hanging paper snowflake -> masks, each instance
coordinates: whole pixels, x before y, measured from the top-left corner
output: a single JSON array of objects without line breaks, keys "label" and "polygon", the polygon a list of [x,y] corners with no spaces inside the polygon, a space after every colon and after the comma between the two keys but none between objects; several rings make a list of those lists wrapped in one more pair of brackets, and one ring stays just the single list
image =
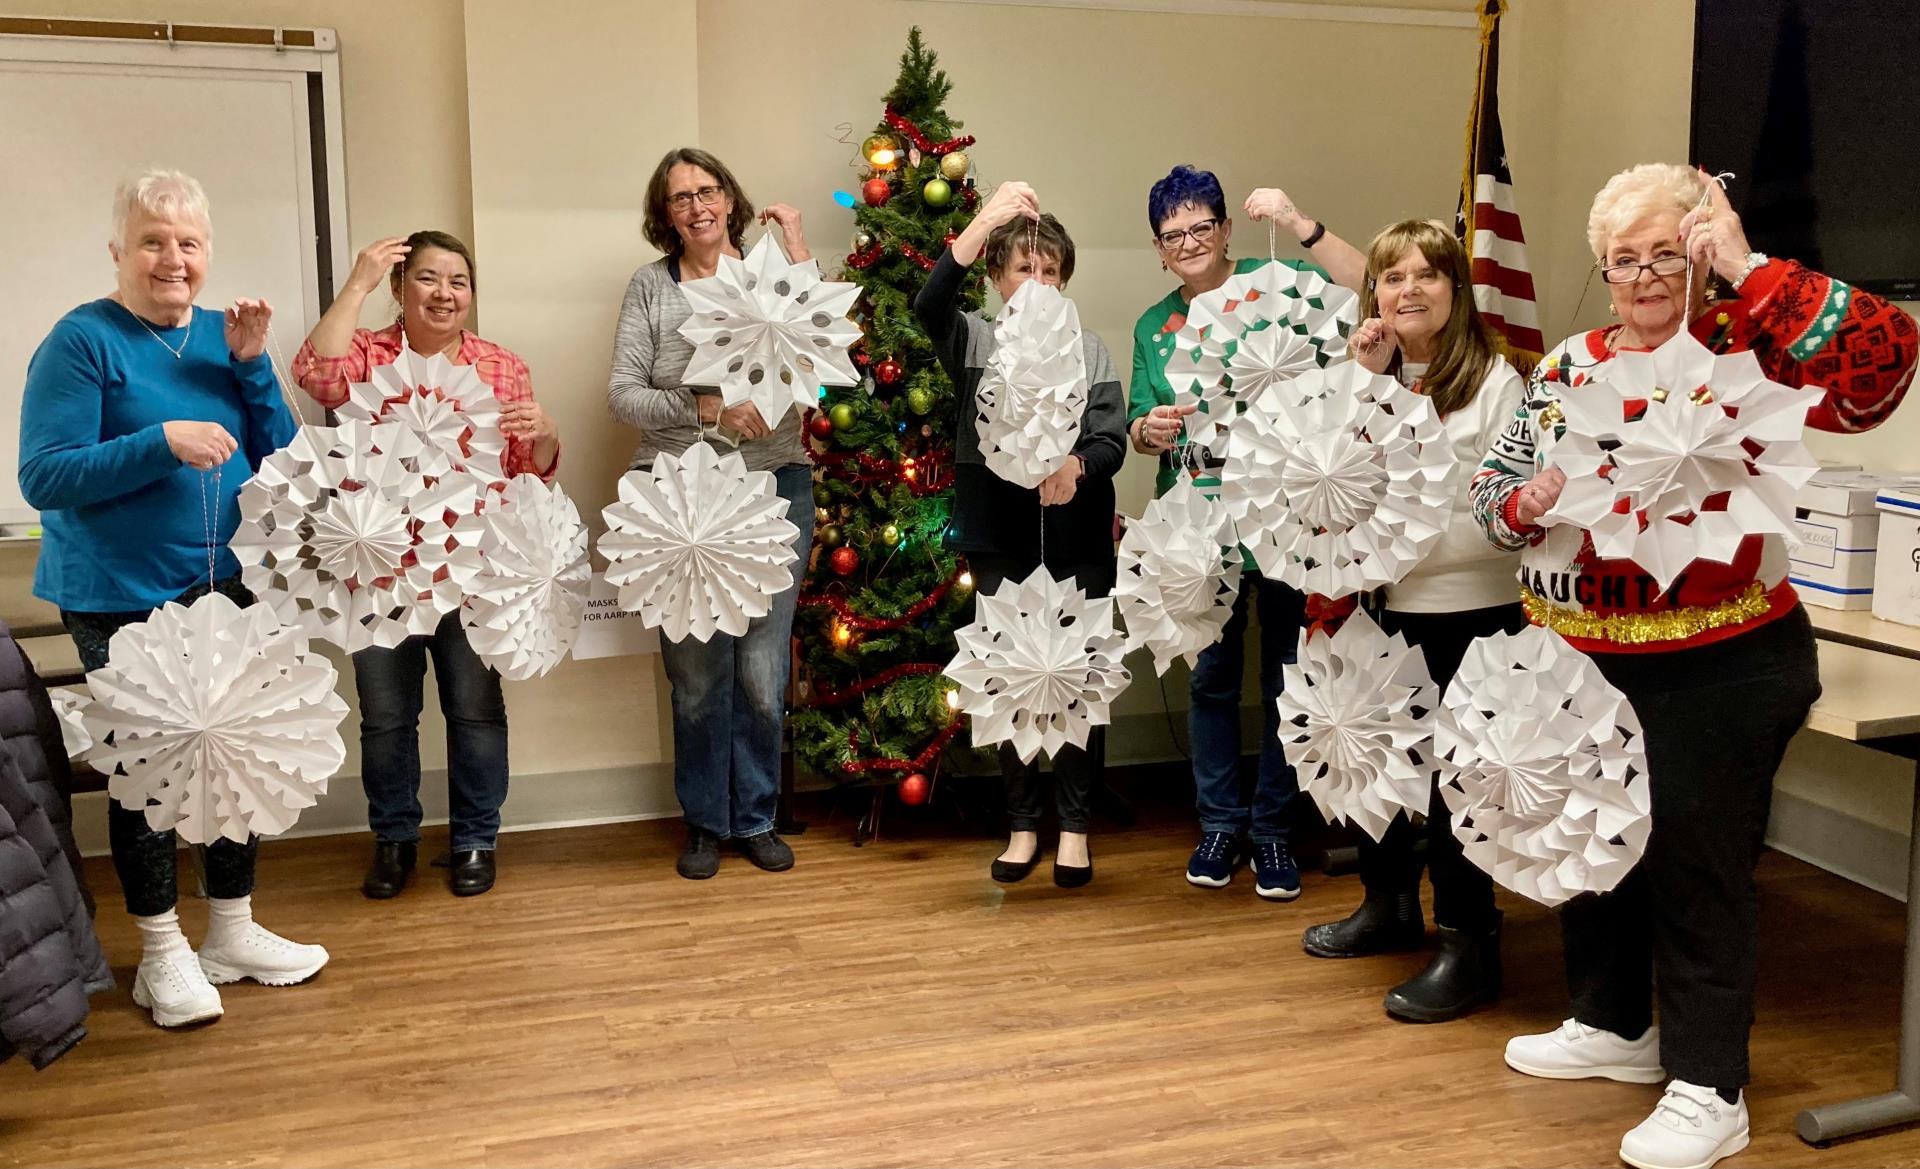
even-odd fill
[{"label": "hanging paper snowflake", "polygon": [[1653,352],[1621,352],[1584,385],[1565,391],[1560,402],[1567,428],[1552,460],[1567,476],[1567,485],[1543,521],[1551,526],[1547,546],[1532,562],[1564,567],[1576,559],[1584,529],[1600,558],[1633,560],[1665,589],[1696,558],[1730,564],[1746,535],[1794,536],[1794,495],[1819,468],[1802,441],[1807,411],[1820,399],[1818,388],[1792,388],[1767,379],[1752,351],[1717,356],[1683,330]]},{"label": "hanging paper snowflake", "polygon": [[1603,892],[1614,888],[1643,856],[1651,826],[1650,796],[1641,726],[1631,706],[1591,660],[1545,628],[1531,627],[1516,635],[1500,634],[1473,642],[1445,696],[1436,722],[1435,747],[1442,792],[1466,856],[1503,886],[1550,907],[1582,892]]},{"label": "hanging paper snowflake", "polygon": [[847,318],[860,292],[854,283],[823,281],[817,261],[789,264],[770,234],[762,236],[744,260],[722,255],[715,275],[680,284],[693,313],[678,329],[697,348],[681,380],[690,385],[718,385],[728,408],[751,401],[769,427],[778,427],[790,409],[817,405],[824,385],[851,386],[861,381],[847,349],[863,336],[860,326]]},{"label": "hanging paper snowflake", "polygon": [[676,642],[690,636],[704,643],[716,632],[737,636],[746,633],[750,620],[768,613],[776,596],[793,585],[791,566],[797,559],[798,528],[787,518],[789,506],[769,472],[748,472],[740,454],[719,455],[707,443],[695,443],[680,456],[658,455],[651,470],[631,470],[620,479],[619,500],[603,510],[607,528],[597,549],[610,563],[605,578],[619,589],[619,604]]},{"label": "hanging paper snowflake", "polygon": [[352,652],[371,646],[395,647],[409,635],[431,633],[440,618],[459,603],[478,570],[481,523],[475,513],[483,488],[473,476],[453,472],[430,483],[395,452],[375,445],[390,432],[358,421],[333,428],[302,427],[287,447],[267,457],[239,495],[241,522],[230,544],[242,565],[245,584],[285,622]]},{"label": "hanging paper snowflake", "polygon": [[1118,574],[1114,595],[1128,630],[1128,649],[1151,648],[1157,673],[1163,676],[1174,660],[1184,657],[1192,666],[1200,652],[1218,640],[1231,613],[1239,585],[1241,561],[1229,514],[1217,499],[1210,499],[1185,477],[1164,495],[1148,504],[1142,519],[1128,525],[1120,544]]},{"label": "hanging paper snowflake", "polygon": [[1425,397],[1349,361],[1267,387],[1229,434],[1221,493],[1239,536],[1265,576],[1332,599],[1399,581],[1444,534],[1459,487],[1459,467],[1441,422]]},{"label": "hanging paper snowflake", "polygon": [[1063,465],[1078,441],[1089,388],[1082,334],[1076,306],[1055,287],[1030,279],[1021,285],[995,318],[995,348],[976,392],[976,428],[984,461],[999,477],[1023,487],[1034,488]]},{"label": "hanging paper snowflake", "polygon": [[1166,373],[1175,391],[1175,404],[1198,406],[1183,418],[1189,441],[1212,447],[1224,439],[1241,407],[1268,388],[1327,365],[1347,353],[1347,339],[1358,322],[1358,299],[1352,291],[1328,282],[1316,272],[1272,261],[1250,272],[1233,274],[1221,287],[1195,298],[1177,335]]},{"label": "hanging paper snowflake", "polygon": [[76,761],[83,759],[93,745],[93,738],[86,728],[82,712],[90,697],[84,691],[63,687],[52,687],[47,692],[60,727],[63,747],[69,759]]},{"label": "hanging paper snowflake", "polygon": [[1329,821],[1347,821],[1378,842],[1400,812],[1424,816],[1429,808],[1433,770],[1430,760],[1436,693],[1422,653],[1397,634],[1385,634],[1364,609],[1357,609],[1332,636],[1303,634],[1295,663],[1284,667],[1284,687],[1277,700],[1281,723],[1279,734],[1288,761],[1298,771],[1300,788],[1309,794]]},{"label": "hanging paper snowflake", "polygon": [[522,680],[547,673],[565,657],[579,631],[588,598],[590,578],[586,529],[570,499],[559,489],[528,473],[511,480],[502,502],[490,505],[482,517],[481,566],[461,615],[474,653],[508,680]]},{"label": "hanging paper snowflake", "polygon": [[1089,599],[1081,588],[1053,579],[1043,565],[1022,582],[1004,581],[994,593],[976,595],[976,622],[955,632],[959,650],[945,672],[956,684],[960,710],[971,716],[974,744],[1009,743],[1023,761],[1031,762],[1039,753],[1054,755],[1064,746],[1085,747],[1092,727],[1111,722],[1110,705],[1130,680],[1123,662],[1125,641],[1115,623],[1113,598]]},{"label": "hanging paper snowflake", "polygon": [[91,698],[82,715],[96,742],[89,762],[109,775],[109,794],[123,806],[143,813],[154,831],[175,830],[188,844],[208,844],[223,838],[243,843],[252,835],[275,835],[291,827],[302,810],[313,805],[346,757],[339,726],[348,709],[335,690],[338,674],[326,657],[309,651],[306,637],[280,622],[267,605],[241,606],[217,591],[184,606],[169,602],[145,621],[121,628],[110,638],[110,664],[89,674]]},{"label": "hanging paper snowflake", "polygon": [[503,479],[502,458],[506,442],[499,425],[500,403],[472,365],[455,365],[440,353],[428,358],[405,349],[392,364],[372,368],[369,382],[351,384],[348,400],[337,409],[341,421],[362,421],[375,427],[377,445],[426,476],[442,476],[454,470],[466,470],[489,484]]}]

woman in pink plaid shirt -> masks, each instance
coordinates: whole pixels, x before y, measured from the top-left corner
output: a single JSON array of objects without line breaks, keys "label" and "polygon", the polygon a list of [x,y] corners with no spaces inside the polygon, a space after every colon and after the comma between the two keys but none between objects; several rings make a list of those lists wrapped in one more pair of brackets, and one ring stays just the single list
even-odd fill
[{"label": "woman in pink plaid shirt", "polygon": [[[494,848],[508,782],[508,744],[505,706],[499,675],[473,653],[456,611],[445,616],[433,634],[410,638],[395,648],[369,648],[353,655],[361,716],[362,771],[376,850],[361,889],[368,898],[385,899],[401,893],[414,869],[421,818],[418,727],[427,657],[431,655],[447,727],[451,838],[451,889],[457,896],[484,894],[495,882]],[[550,483],[559,465],[559,440],[555,424],[533,398],[528,367],[515,353],[466,331],[476,282],[473,256],[463,241],[440,231],[422,231],[374,243],[361,252],[346,285],[293,360],[293,376],[315,401],[332,410],[347,401],[349,383],[367,381],[372,368],[396,361],[404,345],[424,356],[443,355],[456,364],[472,365],[501,403],[501,429],[507,440],[506,475],[535,474]],[[357,327],[363,306],[385,281],[400,306],[400,319],[381,331]]]}]

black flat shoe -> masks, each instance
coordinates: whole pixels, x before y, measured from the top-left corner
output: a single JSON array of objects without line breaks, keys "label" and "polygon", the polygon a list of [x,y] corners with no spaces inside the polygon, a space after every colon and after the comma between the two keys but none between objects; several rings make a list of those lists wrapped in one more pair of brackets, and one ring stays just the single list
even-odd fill
[{"label": "black flat shoe", "polygon": [[676,864],[676,871],[684,878],[695,880],[712,878],[718,871],[720,860],[717,835],[702,829],[690,826],[687,830],[687,838],[683,851]]},{"label": "black flat shoe", "polygon": [[1085,866],[1067,866],[1059,864],[1056,859],[1053,869],[1053,881],[1056,886],[1062,888],[1077,888],[1087,885],[1093,877],[1093,867],[1091,863]]},{"label": "black flat shoe", "polygon": [[734,839],[735,847],[757,867],[765,871],[781,872],[793,869],[795,862],[795,857],[791,847],[782,840],[775,831],[771,829],[752,836]]},{"label": "black flat shoe", "polygon": [[372,861],[363,879],[362,892],[368,899],[389,899],[401,893],[409,881],[416,866],[417,846],[414,842],[399,843],[376,841]]},{"label": "black flat shoe", "polygon": [[470,896],[482,894],[491,889],[495,882],[495,851],[474,849],[453,853],[451,861],[450,886],[455,896]]},{"label": "black flat shoe", "polygon": [[1028,877],[1038,864],[1040,856],[1037,848],[1034,856],[1025,862],[1011,862],[996,858],[990,866],[990,875],[995,882],[1006,884],[1018,883]]}]

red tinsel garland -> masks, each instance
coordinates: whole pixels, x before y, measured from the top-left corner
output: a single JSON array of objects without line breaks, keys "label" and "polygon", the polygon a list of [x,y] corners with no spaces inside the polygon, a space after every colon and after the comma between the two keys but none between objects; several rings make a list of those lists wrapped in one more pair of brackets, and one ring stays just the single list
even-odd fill
[{"label": "red tinsel garland", "polygon": [[812,707],[841,705],[871,690],[887,685],[901,677],[920,676],[940,673],[944,667],[935,663],[910,663],[898,665],[846,688],[837,690],[819,685],[815,686],[813,699],[805,705]]},{"label": "red tinsel garland", "polygon": [[[881,758],[851,761],[841,765],[841,771],[850,774],[859,774],[875,771],[901,771],[910,773],[924,771],[933,761],[961,727],[961,719],[957,719],[941,731],[918,756],[911,760],[892,758]],[[848,740],[850,749],[856,753],[860,750],[857,727],[849,731]]]},{"label": "red tinsel garland", "polygon": [[845,600],[837,596],[822,594],[803,595],[796,601],[800,607],[828,607],[838,619],[851,628],[863,631],[885,631],[902,629],[907,623],[918,619],[934,608],[946,594],[958,578],[957,573],[936,587],[928,596],[917,602],[896,618],[878,618],[865,616],[855,613]]},{"label": "red tinsel garland", "polygon": [[[866,251],[847,254],[844,264],[855,270],[865,270],[883,258],[886,250],[885,243],[877,242]],[[931,271],[935,265],[935,261],[927,257],[909,244],[900,244],[898,250],[901,255],[927,271]]]},{"label": "red tinsel garland", "polygon": [[973,135],[965,135],[937,143],[930,142],[926,136],[915,124],[888,105],[884,112],[884,120],[890,128],[904,135],[924,154],[939,156],[973,145],[977,140]]},{"label": "red tinsel garland", "polygon": [[916,476],[908,479],[902,464],[865,453],[810,449],[808,454],[816,466],[838,467],[850,461],[856,461],[860,469],[848,472],[846,478],[862,486],[889,486],[904,479],[910,492],[917,497],[923,497],[944,491],[952,485],[954,474],[952,467],[943,464],[938,454],[929,454],[916,461]]},{"label": "red tinsel garland", "polygon": [[936,261],[927,257],[909,244],[902,243],[898,247],[902,255],[926,271],[931,271],[935,266]]}]

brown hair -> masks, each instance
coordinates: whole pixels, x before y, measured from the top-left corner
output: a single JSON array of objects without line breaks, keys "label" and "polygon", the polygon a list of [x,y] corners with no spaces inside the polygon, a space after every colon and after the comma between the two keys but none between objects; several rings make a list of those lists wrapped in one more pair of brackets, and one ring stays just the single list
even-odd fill
[{"label": "brown hair", "polygon": [[678,255],[685,245],[674,225],[668,203],[668,180],[672,168],[683,164],[695,166],[712,175],[733,205],[726,224],[728,239],[736,249],[743,247],[745,234],[754,217],[754,208],[735,176],[717,157],[699,148],[681,147],[667,152],[655,169],[646,189],[642,236],[654,247],[667,256]]},{"label": "brown hair", "polygon": [[1042,256],[1056,259],[1060,268],[1059,284],[1064,287],[1072,277],[1075,261],[1075,248],[1070,236],[1057,219],[1049,213],[1043,213],[1037,222],[1022,216],[1001,225],[990,233],[983,250],[989,275],[1002,271],[1015,260],[1016,251],[1035,250]]},{"label": "brown hair", "polygon": [[465,243],[451,234],[435,230],[421,230],[410,233],[405,242],[410,251],[391,269],[390,282],[392,294],[399,300],[404,277],[413,261],[419,257],[423,250],[430,248],[451,252],[461,257],[468,268],[469,287],[477,292],[477,269],[472,253]]},{"label": "brown hair", "polygon": [[1406,220],[1380,230],[1368,246],[1365,288],[1362,293],[1362,319],[1378,316],[1375,280],[1416,249],[1429,264],[1452,281],[1451,314],[1434,341],[1435,357],[1421,381],[1421,389],[1443,417],[1471,404],[1490,367],[1500,354],[1500,342],[1474,302],[1469,256],[1458,240],[1447,230],[1430,220]]}]

